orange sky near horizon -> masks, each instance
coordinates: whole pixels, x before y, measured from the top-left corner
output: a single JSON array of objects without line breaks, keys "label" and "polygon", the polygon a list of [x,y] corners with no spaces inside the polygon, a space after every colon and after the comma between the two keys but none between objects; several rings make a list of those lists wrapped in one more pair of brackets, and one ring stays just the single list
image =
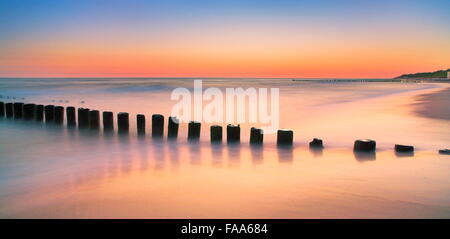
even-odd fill
[{"label": "orange sky near horizon", "polygon": [[[381,16],[369,13],[356,17],[336,16],[332,19],[320,18],[315,15],[330,17],[328,12],[317,13],[304,19],[282,17],[286,9],[279,13],[261,14],[212,18],[208,16],[183,21],[170,19],[160,24],[150,25],[138,17],[127,22],[111,20],[109,16],[98,20],[98,13],[88,16],[86,22],[70,19],[54,27],[55,21],[39,23],[39,29],[12,30],[6,39],[0,40],[0,77],[224,77],[311,78],[391,78],[402,74],[446,69],[450,68],[450,32],[442,28],[442,23],[436,24],[427,16],[390,12],[383,8]],[[31,25],[31,21],[19,24]],[[37,19],[41,19],[42,15],[36,14]]]},{"label": "orange sky near horizon", "polygon": [[[447,69],[450,61],[450,48],[441,48],[443,42],[424,42],[405,39],[399,39],[395,41],[370,41],[366,39],[363,44],[356,39],[330,39],[326,36],[316,36],[312,39],[299,39],[288,42],[283,39],[253,40],[259,36],[252,36],[247,39],[228,39],[224,37],[220,39],[188,39],[162,42],[142,43],[134,43],[123,41],[112,42],[80,41],[57,41],[49,39],[43,43],[19,42],[16,48],[4,49],[0,62],[0,71],[3,77],[158,77],[269,77],[308,78],[389,78],[406,73]],[[417,47],[426,43],[427,48]]]}]

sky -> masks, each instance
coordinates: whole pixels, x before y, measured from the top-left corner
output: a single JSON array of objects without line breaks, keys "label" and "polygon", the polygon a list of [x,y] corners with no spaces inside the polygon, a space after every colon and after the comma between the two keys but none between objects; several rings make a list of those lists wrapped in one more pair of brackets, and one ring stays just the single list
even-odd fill
[{"label": "sky", "polygon": [[444,69],[450,68],[450,0],[371,1],[332,0],[328,1],[282,0],[275,1],[257,0],[196,1],[188,0],[53,0],[0,0],[0,77],[277,77],[300,78],[390,78],[401,74]]}]

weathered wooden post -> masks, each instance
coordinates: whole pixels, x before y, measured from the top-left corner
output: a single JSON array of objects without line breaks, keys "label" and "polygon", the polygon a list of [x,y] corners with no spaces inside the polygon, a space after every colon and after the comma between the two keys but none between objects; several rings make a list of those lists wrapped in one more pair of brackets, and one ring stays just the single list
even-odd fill
[{"label": "weathered wooden post", "polygon": [[100,118],[99,111],[97,110],[90,110],[89,113],[89,128],[91,129],[98,130],[100,127]]},{"label": "weathered wooden post", "polygon": [[5,105],[5,109],[6,117],[11,118],[9,117],[13,117],[13,103],[6,103]]},{"label": "weathered wooden post", "polygon": [[87,128],[89,125],[89,109],[87,108],[78,108],[77,112],[78,116],[78,127],[81,128]]},{"label": "weathered wooden post", "polygon": [[139,114],[136,116],[137,124],[137,131],[138,135],[145,135],[146,131],[146,124],[145,115],[141,114]]},{"label": "weathered wooden post", "polygon": [[36,105],[34,104],[25,104],[23,107],[24,115],[24,119],[27,120],[32,120],[34,117],[35,113],[35,109]]},{"label": "weathered wooden post", "polygon": [[259,128],[252,127],[250,131],[250,144],[262,144],[263,142],[263,130]]},{"label": "weathered wooden post", "polygon": [[168,135],[167,135],[169,139],[176,139],[178,135],[179,123],[178,119],[175,117],[170,116],[168,122]]},{"label": "weathered wooden post", "polygon": [[104,111],[106,112],[103,112],[103,127],[104,131],[113,131],[114,129],[113,117],[113,113],[108,111]]},{"label": "weathered wooden post", "polygon": [[44,105],[36,105],[35,116],[35,120],[38,121],[43,121],[44,117]]},{"label": "weathered wooden post", "polygon": [[232,143],[241,141],[240,140],[240,125],[236,125],[228,124],[227,127],[227,143]]},{"label": "weathered wooden post", "polygon": [[13,104],[14,112],[14,118],[22,118],[23,116],[23,107],[24,103],[20,102],[16,102]]},{"label": "weathered wooden post", "polygon": [[54,119],[54,105],[46,105],[44,108],[45,117],[45,121],[48,122],[53,121]]},{"label": "weathered wooden post", "polygon": [[194,121],[190,121],[188,125],[188,140],[199,140],[200,136],[201,127],[201,123],[199,122]]},{"label": "weathered wooden post", "polygon": [[153,115],[152,116],[152,137],[163,137],[164,120],[164,116],[159,114],[155,114]]},{"label": "weathered wooden post", "polygon": [[323,142],[322,140],[317,138],[313,138],[313,140],[309,143],[309,147],[312,148],[323,148]]},{"label": "weathered wooden post", "polygon": [[71,126],[76,126],[76,120],[75,107],[71,106],[68,106],[66,109],[66,115],[67,121],[67,125],[73,127]]},{"label": "weathered wooden post", "polygon": [[54,122],[57,124],[63,124],[64,120],[64,107],[60,106],[55,106],[54,109]]},{"label": "weathered wooden post", "polygon": [[407,145],[403,145],[395,144],[395,151],[401,153],[407,153],[414,152],[414,147],[412,146]]},{"label": "weathered wooden post", "polygon": [[372,152],[376,150],[376,143],[374,140],[366,139],[359,139],[354,142],[354,151],[368,152]]},{"label": "weathered wooden post", "polygon": [[125,112],[121,112],[117,114],[118,128],[118,132],[121,133],[128,133],[129,131],[129,114]]},{"label": "weathered wooden post", "polygon": [[277,132],[277,145],[280,146],[289,146],[293,144],[293,131],[291,130],[283,129],[279,129]]},{"label": "weathered wooden post", "polygon": [[4,102],[0,102],[0,117],[4,117],[5,113],[5,109]]},{"label": "weathered wooden post", "polygon": [[218,143],[222,142],[222,126],[216,125],[212,125],[210,128],[210,139],[211,143]]}]

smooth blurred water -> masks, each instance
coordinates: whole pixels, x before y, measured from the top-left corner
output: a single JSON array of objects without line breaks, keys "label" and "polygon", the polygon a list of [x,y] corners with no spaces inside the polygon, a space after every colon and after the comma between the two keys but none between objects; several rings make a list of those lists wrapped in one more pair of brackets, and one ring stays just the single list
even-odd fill
[{"label": "smooth blurred water", "polygon": [[[105,111],[130,112],[130,134],[126,136],[20,120],[0,118],[0,217],[90,217],[211,218],[236,217],[242,218],[391,217],[450,217],[449,156],[437,154],[437,149],[447,147],[450,140],[450,121],[425,117],[416,113],[415,106],[419,99],[417,95],[436,92],[449,86],[445,84],[426,84],[391,82],[295,82],[289,79],[204,79],[203,87],[280,88],[280,127],[294,130],[294,145],[292,149],[276,148],[276,135],[265,135],[265,144],[262,148],[249,147],[248,141],[251,124],[241,124],[241,143],[236,145],[210,145],[209,140],[209,124],[202,124],[201,139],[198,143],[187,142],[187,126],[182,123],[177,141],[153,140],[150,136],[151,114],[158,113],[169,116],[171,108],[176,102],[170,100],[171,90],[178,87],[193,88],[193,79],[0,79],[0,101],[13,101],[81,107]],[[353,141],[358,138],[374,138],[378,147],[376,154],[367,156],[355,155],[352,151]],[[136,135],[135,116],[138,112],[147,115],[147,135],[141,138]],[[413,156],[397,155],[392,150],[395,143],[415,145],[416,151]],[[314,136],[324,139],[325,149],[320,151],[310,151],[306,145]]]}]

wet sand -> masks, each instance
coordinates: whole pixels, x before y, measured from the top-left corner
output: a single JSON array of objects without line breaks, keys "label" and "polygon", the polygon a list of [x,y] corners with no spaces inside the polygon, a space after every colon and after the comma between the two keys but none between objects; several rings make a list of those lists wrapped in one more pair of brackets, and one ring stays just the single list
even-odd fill
[{"label": "wet sand", "polygon": [[420,95],[416,97],[417,102],[414,104],[416,108],[415,112],[421,116],[430,118],[446,120],[450,120],[450,85],[446,88],[433,93],[426,94]]}]

